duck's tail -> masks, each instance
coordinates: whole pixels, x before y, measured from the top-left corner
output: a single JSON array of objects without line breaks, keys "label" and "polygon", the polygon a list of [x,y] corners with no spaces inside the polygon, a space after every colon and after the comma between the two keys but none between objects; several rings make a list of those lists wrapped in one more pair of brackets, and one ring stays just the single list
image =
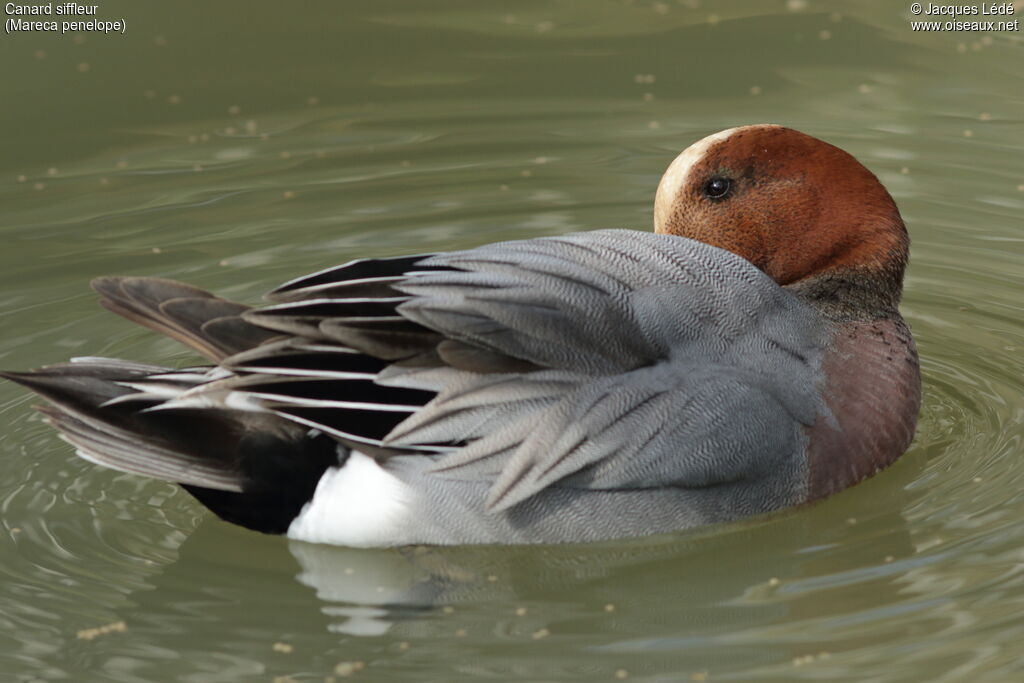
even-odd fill
[{"label": "duck's tail", "polygon": [[[28,372],[0,372],[0,376],[25,386],[50,402],[37,408],[83,458],[109,468],[182,484],[190,493],[224,519],[260,531],[282,534],[310,498],[325,469],[339,462],[338,443],[269,412],[237,409],[223,405],[175,407],[167,402],[201,385],[207,386],[229,373],[216,366],[177,370],[116,359],[86,357]],[[180,341],[214,361],[262,344],[277,334],[241,320],[240,314],[249,308],[220,298],[201,290],[172,281],[140,278],[101,278],[92,284],[103,297],[101,305],[127,318]]]},{"label": "duck's tail", "polygon": [[100,304],[105,308],[131,321],[179,341],[214,362],[218,362],[229,356],[255,347],[277,336],[277,333],[244,321],[241,315],[251,307],[215,296],[211,293],[183,283],[159,278],[119,277],[101,277],[92,281],[91,286],[101,297]]}]

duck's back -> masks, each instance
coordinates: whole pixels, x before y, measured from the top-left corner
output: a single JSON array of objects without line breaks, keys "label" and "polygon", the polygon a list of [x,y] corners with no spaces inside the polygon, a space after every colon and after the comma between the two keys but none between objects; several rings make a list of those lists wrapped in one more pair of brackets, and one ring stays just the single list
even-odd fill
[{"label": "duck's back", "polygon": [[[820,396],[820,366],[831,330],[817,313],[736,255],[688,239],[627,231],[606,231],[499,244],[422,260],[410,276],[390,286],[412,298],[396,304],[396,312],[440,337],[429,351],[386,368],[377,380],[387,385],[438,392],[435,398],[403,421],[373,447],[422,448],[445,444],[451,451],[430,457],[401,455],[383,460],[383,469],[402,484],[382,501],[380,536],[408,534],[398,542],[548,542],[618,537],[694,526],[763,512],[807,500],[807,430],[828,411]],[[351,530],[350,487],[360,488],[354,480],[340,475],[324,485],[321,499],[291,529],[298,536],[353,544],[364,530]],[[319,274],[309,295],[322,308],[325,274]],[[260,315],[300,315],[301,305],[290,303]],[[345,272],[332,273],[334,295],[344,293]],[[287,286],[290,299],[303,289],[302,281]],[[372,339],[361,344],[363,351],[380,354]]]}]

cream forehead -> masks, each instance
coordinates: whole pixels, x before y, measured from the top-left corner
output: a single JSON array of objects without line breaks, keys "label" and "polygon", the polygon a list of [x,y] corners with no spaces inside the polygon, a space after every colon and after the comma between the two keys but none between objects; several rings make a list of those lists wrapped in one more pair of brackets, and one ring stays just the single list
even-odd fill
[{"label": "cream forehead", "polygon": [[694,166],[699,163],[711,146],[718,142],[726,139],[735,132],[738,128],[731,128],[708,136],[691,145],[678,155],[666,170],[658,186],[655,202],[655,231],[668,220],[672,205],[681,188],[687,183],[688,177]]},{"label": "cream forehead", "polygon": [[[682,188],[687,184],[691,170],[701,161],[709,149],[714,145],[727,139],[736,132],[753,126],[743,126],[724,130],[708,136],[691,145],[679,154],[666,170],[661,180],[656,193],[654,216],[654,225],[656,231],[668,221],[674,200]],[[777,127],[770,124],[762,124],[763,127]]]}]

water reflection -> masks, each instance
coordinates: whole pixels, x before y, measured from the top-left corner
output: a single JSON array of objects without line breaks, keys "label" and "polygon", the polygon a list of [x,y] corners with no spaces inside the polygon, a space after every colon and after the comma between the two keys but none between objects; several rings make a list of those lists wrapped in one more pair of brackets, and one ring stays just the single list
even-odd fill
[{"label": "water reflection", "polygon": [[[842,497],[811,509],[786,513],[774,519],[749,522],[695,534],[674,535],[607,544],[565,546],[418,548],[371,551],[289,542],[289,549],[302,568],[297,580],[315,590],[334,631],[356,635],[379,635],[385,627],[401,630],[412,609],[503,603],[534,606],[528,611],[539,626],[561,619],[567,606],[606,615],[607,631],[629,636],[629,617],[641,617],[645,623],[662,625],[654,639],[632,639],[607,647],[616,650],[676,648],[689,637],[727,631],[738,621],[751,626],[796,621],[821,614],[821,597],[836,589],[855,585],[863,598],[848,606],[860,610],[893,603],[900,586],[893,580],[905,570],[902,561],[914,555],[916,549],[901,511],[914,496],[903,487],[919,473],[923,462],[905,464],[876,483],[871,496]],[[360,619],[372,617],[373,627],[362,633]],[[373,612],[350,611],[359,607]]]},{"label": "water reflection", "polygon": [[[892,630],[864,628],[928,606],[917,602],[915,584],[928,591],[927,568],[937,557],[913,538],[903,512],[920,497],[906,489],[925,463],[901,463],[888,476],[868,482],[872,495],[841,495],[811,509],[698,533],[578,546],[418,548],[359,550],[284,541],[245,532],[207,517],[185,538],[171,530],[165,541],[175,554],[136,570],[135,587],[110,617],[129,624],[128,637],[144,642],[157,637],[168,652],[194,652],[198,634],[216,638],[240,668],[263,672],[276,670],[267,649],[283,642],[289,647],[312,648],[373,663],[379,676],[399,675],[410,657],[438,672],[463,673],[470,653],[505,642],[510,649],[493,651],[482,672],[503,672],[538,680],[565,665],[565,652],[585,653],[595,671],[607,673],[642,662],[648,672],[754,671],[810,655],[835,659],[894,638]],[[111,638],[111,654],[130,655]],[[529,642],[531,655],[526,661],[516,652]],[[224,623],[240,625],[216,636]]]}]

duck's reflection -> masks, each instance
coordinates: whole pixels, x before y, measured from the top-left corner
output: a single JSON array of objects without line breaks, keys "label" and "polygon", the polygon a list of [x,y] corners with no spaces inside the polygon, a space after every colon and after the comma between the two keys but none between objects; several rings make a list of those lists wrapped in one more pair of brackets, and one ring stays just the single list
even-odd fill
[{"label": "duck's reflection", "polygon": [[[190,652],[211,639],[230,644],[242,657],[260,660],[278,640],[301,651],[328,653],[335,660],[375,662],[386,673],[388,666],[463,670],[475,652],[487,652],[487,672],[515,672],[516,680],[546,680],[569,659],[595,667],[605,679],[626,662],[641,662],[652,672],[763,671],[813,653],[830,652],[829,666],[842,667],[842,653],[887,646],[915,623],[883,618],[922,601],[910,577],[931,574],[929,553],[919,553],[914,535],[902,511],[915,509],[915,492],[906,488],[924,464],[913,460],[813,508],[789,511],[779,517],[705,531],[612,543],[561,546],[414,548],[367,550],[315,545],[257,536],[207,517],[178,548],[176,560],[147,575],[143,583],[152,589],[132,592],[130,606],[113,616],[128,623],[136,638],[151,638],[173,651]],[[523,658],[523,643],[529,644],[529,657]]]},{"label": "duck's reflection", "polygon": [[607,633],[614,641],[604,647],[620,650],[677,648],[687,639],[814,618],[822,615],[865,610],[899,601],[901,562],[916,551],[901,511],[911,498],[905,487],[920,467],[900,465],[886,475],[814,508],[791,511],[775,518],[688,534],[600,544],[555,546],[420,548],[360,550],[291,542],[288,548],[302,567],[296,578],[314,590],[333,632],[356,636],[409,635],[411,622],[427,614],[442,615],[449,628],[462,617],[468,630],[486,613],[508,619],[507,632],[528,610],[532,627],[539,629],[569,620],[584,619],[589,633]]},{"label": "duck's reflection", "polygon": [[325,546],[294,541],[288,546],[302,568],[297,580],[315,591],[318,599],[324,603],[322,612],[331,618],[329,629],[334,632],[357,636],[377,636],[386,634],[401,611],[406,613],[436,605],[442,580],[417,563],[415,554],[394,550],[375,551]]}]

